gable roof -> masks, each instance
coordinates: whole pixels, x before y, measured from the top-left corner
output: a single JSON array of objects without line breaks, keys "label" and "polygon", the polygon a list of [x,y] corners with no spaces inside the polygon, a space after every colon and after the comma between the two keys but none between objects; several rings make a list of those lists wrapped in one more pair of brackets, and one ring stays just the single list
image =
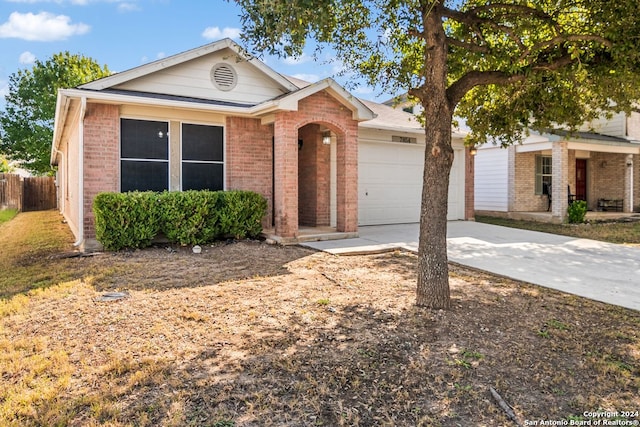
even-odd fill
[{"label": "gable roof", "polygon": [[101,90],[110,88],[151,74],[225,49],[229,49],[244,60],[250,63],[267,76],[289,91],[294,91],[300,89],[286,78],[269,67],[261,61],[245,52],[239,45],[229,38],[226,38],[221,40],[196,48],[165,58],[118,73],[81,85],[77,88],[84,89]]}]

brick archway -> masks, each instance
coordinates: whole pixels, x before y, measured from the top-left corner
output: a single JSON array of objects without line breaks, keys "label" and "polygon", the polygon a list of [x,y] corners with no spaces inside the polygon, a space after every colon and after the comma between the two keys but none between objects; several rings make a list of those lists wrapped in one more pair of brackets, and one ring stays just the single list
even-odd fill
[{"label": "brick archway", "polygon": [[[320,125],[330,129],[335,136],[336,148],[336,229],[340,232],[357,232],[357,152],[358,122],[354,120],[352,112],[328,93],[323,91],[309,96],[299,102],[297,111],[280,112],[275,114],[274,133],[274,186],[275,234],[284,238],[294,238],[298,236],[298,228],[301,214],[307,215],[313,213],[304,220],[311,219],[325,221],[324,216],[327,208],[328,194],[324,190],[318,191],[316,180],[329,173],[322,169],[329,166],[320,164],[326,157],[326,152],[321,145]],[[300,202],[307,203],[309,197],[300,199],[299,156],[298,141],[303,134],[303,148],[305,134],[310,142],[309,149],[316,148],[316,156],[302,157],[307,167],[314,161],[315,180],[305,181],[303,190],[307,190],[310,185],[316,187],[313,193],[314,201],[300,210]]]}]

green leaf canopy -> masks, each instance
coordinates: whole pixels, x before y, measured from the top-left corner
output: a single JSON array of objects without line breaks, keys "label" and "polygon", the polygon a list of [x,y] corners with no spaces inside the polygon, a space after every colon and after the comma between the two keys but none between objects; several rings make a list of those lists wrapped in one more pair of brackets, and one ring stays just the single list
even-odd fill
[{"label": "green leaf canopy", "polygon": [[110,72],[106,66],[102,67],[94,60],[81,55],[73,55],[68,52],[55,54],[45,61],[36,61],[31,69],[20,70],[9,77],[9,92],[5,97],[6,104],[5,111],[0,112],[0,150],[13,160],[18,160],[25,169],[37,174],[51,174],[50,157],[57,93],[59,88],[70,88],[109,75]]}]

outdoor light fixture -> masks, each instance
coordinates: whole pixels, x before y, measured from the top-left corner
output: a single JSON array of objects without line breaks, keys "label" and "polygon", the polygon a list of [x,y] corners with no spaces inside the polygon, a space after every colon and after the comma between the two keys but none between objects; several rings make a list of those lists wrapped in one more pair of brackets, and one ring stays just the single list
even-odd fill
[{"label": "outdoor light fixture", "polygon": [[331,136],[330,132],[324,132],[322,138],[322,143],[325,145],[330,145],[331,143]]},{"label": "outdoor light fixture", "polygon": [[474,146],[472,146],[469,150],[469,152],[471,156],[475,156],[477,153],[477,148]]}]

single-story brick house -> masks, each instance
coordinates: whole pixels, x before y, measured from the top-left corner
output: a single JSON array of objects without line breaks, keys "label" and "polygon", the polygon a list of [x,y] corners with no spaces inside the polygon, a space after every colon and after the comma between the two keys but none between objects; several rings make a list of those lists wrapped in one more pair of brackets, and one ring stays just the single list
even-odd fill
[{"label": "single-story brick house", "polygon": [[[76,244],[86,250],[99,248],[94,229],[93,200],[97,193],[139,190],[176,190],[200,189],[223,190],[239,189],[257,191],[267,199],[269,207],[262,224],[284,241],[295,241],[302,227],[334,227],[337,232],[356,234],[359,225],[418,222],[419,213],[424,143],[424,131],[412,115],[380,104],[359,100],[330,78],[311,84],[281,75],[257,59],[246,55],[234,41],[226,39],[70,89],[60,90],[58,94],[51,162],[58,167],[57,181],[59,206],[77,240]],[[455,158],[449,191],[449,219],[467,219],[473,216],[473,163],[463,143],[463,135],[454,133]]]},{"label": "single-story brick house", "polygon": [[535,218],[557,222],[566,220],[568,203],[574,200],[585,200],[590,211],[615,211],[628,213],[640,210],[640,114],[632,113],[629,117],[621,113],[585,124],[577,133],[556,130],[545,133],[533,133],[522,143],[504,149],[490,143],[480,146],[475,161],[475,206],[477,214],[523,217],[523,213],[549,213],[542,215],[536,214]]}]

